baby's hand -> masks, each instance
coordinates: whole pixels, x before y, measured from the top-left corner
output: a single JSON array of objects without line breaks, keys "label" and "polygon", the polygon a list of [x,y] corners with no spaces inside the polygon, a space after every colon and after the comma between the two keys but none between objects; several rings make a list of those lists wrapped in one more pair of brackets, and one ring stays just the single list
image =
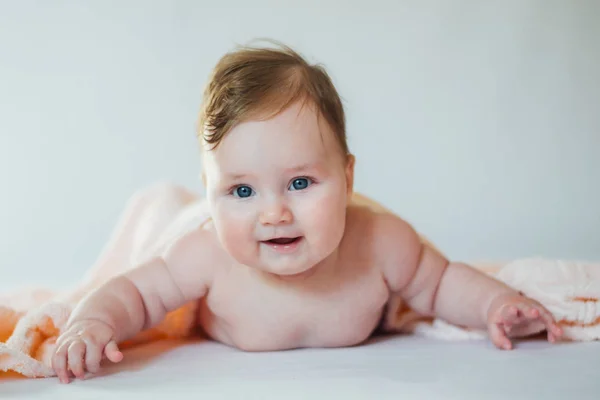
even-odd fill
[{"label": "baby's hand", "polygon": [[112,327],[105,323],[99,320],[82,320],[76,322],[69,327],[58,339],[55,353],[52,358],[52,367],[62,383],[69,383],[69,370],[76,377],[83,379],[86,371],[92,373],[96,373],[99,369],[101,360],[105,357],[114,362],[120,362],[123,356],[114,340],[114,331]]},{"label": "baby's hand", "polygon": [[562,330],[556,323],[550,312],[540,304],[534,300],[519,294],[506,295],[501,296],[493,301],[488,312],[488,329],[491,341],[499,348],[508,350],[512,348],[512,344],[508,336],[512,332],[527,331],[527,326],[536,323],[540,323],[544,325],[548,333],[548,340],[553,343],[562,335]]}]

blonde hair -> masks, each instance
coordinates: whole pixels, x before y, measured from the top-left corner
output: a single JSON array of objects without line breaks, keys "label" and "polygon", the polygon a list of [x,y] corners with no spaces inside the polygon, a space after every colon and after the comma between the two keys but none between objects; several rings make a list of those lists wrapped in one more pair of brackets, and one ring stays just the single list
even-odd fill
[{"label": "blonde hair", "polygon": [[236,125],[247,120],[273,117],[297,101],[310,101],[316,108],[319,116],[323,116],[333,132],[343,154],[350,154],[347,142],[344,109],[339,95],[324,67],[320,65],[311,65],[298,53],[289,47],[271,40],[278,48],[244,46],[226,54],[218,62],[214,68],[204,92],[199,120],[198,137],[212,149],[216,148],[226,135]]}]

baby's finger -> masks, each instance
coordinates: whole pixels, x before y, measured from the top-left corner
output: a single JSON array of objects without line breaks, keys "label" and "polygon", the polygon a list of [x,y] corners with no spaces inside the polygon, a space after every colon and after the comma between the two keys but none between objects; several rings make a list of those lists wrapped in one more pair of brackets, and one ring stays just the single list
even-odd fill
[{"label": "baby's finger", "polygon": [[512,306],[504,306],[501,312],[501,319],[504,321],[511,321],[515,320],[518,316],[518,308],[514,306],[510,305]]},{"label": "baby's finger", "polygon": [[94,343],[88,343],[85,355],[85,364],[87,371],[94,374],[98,372],[100,368],[100,364],[102,359],[102,354],[103,348]]},{"label": "baby's finger", "polygon": [[69,368],[77,378],[83,379],[85,375],[83,364],[85,357],[86,348],[85,343],[79,340],[76,340],[69,345],[68,352],[68,362]]},{"label": "baby's finger", "polygon": [[57,349],[51,360],[52,367],[59,379],[63,383],[69,383],[69,379],[67,365],[67,355],[68,343],[62,343]]},{"label": "baby's finger", "polygon": [[505,332],[500,324],[490,324],[488,328],[489,335],[491,340],[494,345],[500,349],[508,350],[512,349],[512,344],[509,338],[506,336]]},{"label": "baby's finger", "polygon": [[544,323],[548,332],[549,340],[554,342],[558,338],[562,336],[563,332],[556,322],[552,314],[545,308],[540,306],[538,310],[540,317],[539,317]]},{"label": "baby's finger", "polygon": [[501,311],[498,323],[501,323],[506,332],[510,332],[511,328],[514,326],[518,326],[523,320],[523,314],[518,307],[514,305],[510,305],[503,308]]},{"label": "baby's finger", "polygon": [[519,322],[521,322],[528,319],[532,317],[531,312],[531,307],[526,304],[527,303],[520,302],[512,306],[516,309],[515,317],[514,318],[515,320],[519,320]]},{"label": "baby's finger", "polygon": [[529,305],[523,305],[521,309],[524,315],[527,319],[535,318],[539,318],[540,317],[540,313],[538,309]]},{"label": "baby's finger", "polygon": [[532,320],[541,318],[541,313],[539,309],[534,305],[529,304],[525,303],[522,303],[518,305],[519,312],[518,313],[517,324],[523,323]]},{"label": "baby's finger", "polygon": [[115,341],[110,341],[106,346],[104,350],[104,352],[107,358],[112,362],[116,363],[120,362],[123,358],[123,355]]}]

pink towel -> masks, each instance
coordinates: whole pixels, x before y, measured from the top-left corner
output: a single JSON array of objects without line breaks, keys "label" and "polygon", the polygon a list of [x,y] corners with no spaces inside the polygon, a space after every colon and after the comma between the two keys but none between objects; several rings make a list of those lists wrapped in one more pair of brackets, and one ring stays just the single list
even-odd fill
[{"label": "pink towel", "polygon": [[[578,341],[595,340],[600,338],[600,308],[597,303],[600,296],[600,264],[537,259],[525,259],[502,265],[474,265],[544,304],[553,314],[563,328],[567,339]],[[27,377],[46,377],[55,376],[50,361],[57,337],[63,329],[71,311],[84,293],[95,287],[87,282],[65,294],[42,289],[31,289],[0,297],[0,371],[14,371]],[[447,340],[481,339],[486,337],[486,333],[457,327],[440,320],[422,317],[403,305],[401,299],[392,299],[386,315],[386,324],[397,331]],[[196,303],[191,303],[169,314],[161,324],[149,330],[142,332],[133,339],[120,344],[124,348],[151,341],[182,338],[193,336],[196,310]],[[542,330],[541,326],[529,332],[535,334]]]}]

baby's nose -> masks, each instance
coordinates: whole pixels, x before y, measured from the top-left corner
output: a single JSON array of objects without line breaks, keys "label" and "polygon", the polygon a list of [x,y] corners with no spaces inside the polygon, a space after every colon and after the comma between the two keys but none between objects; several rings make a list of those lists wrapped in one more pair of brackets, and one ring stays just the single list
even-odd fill
[{"label": "baby's nose", "polygon": [[279,224],[290,223],[293,219],[291,211],[283,202],[274,202],[265,207],[260,216],[260,223],[264,225],[275,225]]}]

